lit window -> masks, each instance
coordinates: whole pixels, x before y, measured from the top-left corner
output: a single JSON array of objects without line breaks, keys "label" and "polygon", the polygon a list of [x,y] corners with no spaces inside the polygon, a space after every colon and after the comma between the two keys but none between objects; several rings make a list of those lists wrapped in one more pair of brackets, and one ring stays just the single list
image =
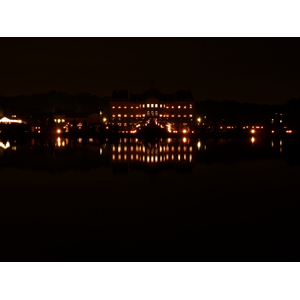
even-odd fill
[{"label": "lit window", "polygon": [[192,108],[192,104],[190,104],[189,106],[190,110]]},{"label": "lit window", "polygon": [[121,117],[121,114],[118,114],[118,117]]},{"label": "lit window", "polygon": [[169,109],[169,106],[166,106],[167,109]]},{"label": "lit window", "polygon": [[172,109],[174,109],[174,106],[171,106]]},{"label": "lit window", "polygon": [[57,122],[57,119],[54,119],[54,122]]},{"label": "lit window", "polygon": [[127,109],[127,106],[124,106],[124,109]]},{"label": "lit window", "polygon": [[112,109],[115,109],[115,106],[112,106]]},{"label": "lit window", "polygon": [[151,104],[151,108],[155,107],[154,106],[154,104]]},{"label": "lit window", "polygon": [[158,106],[158,104],[155,104],[156,109]]},{"label": "lit window", "polygon": [[170,115],[166,115],[167,119],[169,116]]},{"label": "lit window", "polygon": [[171,117],[175,117],[175,115],[171,115]]},{"label": "lit window", "polygon": [[145,117],[145,114],[141,115],[144,117]]},{"label": "lit window", "polygon": [[159,117],[162,117],[162,114],[160,114]]},{"label": "lit window", "polygon": [[181,117],[181,115],[178,115],[178,117]]},{"label": "lit window", "polygon": [[142,107],[144,108],[145,106],[143,103]]},{"label": "lit window", "polygon": [[139,117],[138,113],[136,116],[137,117]]},{"label": "lit window", "polygon": [[192,117],[192,114],[190,114],[189,117]]},{"label": "lit window", "polygon": [[182,108],[186,109],[188,107],[185,106]]},{"label": "lit window", "polygon": [[134,115],[130,115],[131,118],[135,116]]},{"label": "lit window", "polygon": [[137,109],[140,107],[136,106],[136,110]]},{"label": "lit window", "polygon": [[182,106],[178,106],[178,109],[182,108],[180,107]]},{"label": "lit window", "polygon": [[112,115],[113,119],[115,116],[116,115]]},{"label": "lit window", "polygon": [[187,115],[183,115],[183,117],[187,117]]},{"label": "lit window", "polygon": [[127,114],[124,114],[124,117],[127,117]]},{"label": "lit window", "polygon": [[162,108],[162,104],[160,104],[160,108]]},{"label": "lit window", "polygon": [[147,104],[147,108],[151,107],[150,106],[150,104]]}]

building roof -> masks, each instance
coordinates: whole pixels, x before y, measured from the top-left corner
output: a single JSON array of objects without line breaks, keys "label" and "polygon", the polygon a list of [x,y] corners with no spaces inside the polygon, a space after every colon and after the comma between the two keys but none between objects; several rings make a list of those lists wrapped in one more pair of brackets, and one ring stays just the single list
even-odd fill
[{"label": "building roof", "polygon": [[150,98],[155,98],[163,102],[184,101],[193,101],[193,97],[191,91],[189,90],[179,90],[172,94],[163,94],[160,92],[156,90],[154,86],[150,86],[150,88],[142,94],[134,94],[130,93],[129,89],[127,90],[114,90],[111,97],[111,101],[121,101],[140,102],[144,101]]}]

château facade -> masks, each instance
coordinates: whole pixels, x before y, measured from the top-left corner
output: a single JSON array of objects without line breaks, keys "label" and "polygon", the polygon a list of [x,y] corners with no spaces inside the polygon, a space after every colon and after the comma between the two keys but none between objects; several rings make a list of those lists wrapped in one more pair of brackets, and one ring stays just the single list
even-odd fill
[{"label": "ch\u00e2teau facade", "polygon": [[128,90],[114,90],[110,100],[110,120],[112,124],[122,127],[132,126],[142,121],[146,121],[150,119],[154,119],[160,122],[168,123],[175,127],[182,126],[191,126],[196,123],[195,116],[195,103],[191,91],[187,90],[181,90],[171,94],[163,94],[156,90],[154,86],[154,82],[152,79],[150,88],[142,94],[133,94]]}]

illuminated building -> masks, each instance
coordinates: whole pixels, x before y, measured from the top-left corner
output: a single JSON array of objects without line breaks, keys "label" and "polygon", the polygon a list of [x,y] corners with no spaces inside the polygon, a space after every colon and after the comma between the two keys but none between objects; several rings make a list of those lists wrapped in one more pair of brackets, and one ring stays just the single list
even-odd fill
[{"label": "illuminated building", "polygon": [[115,125],[123,127],[135,125],[139,122],[144,122],[150,119],[155,119],[158,123],[162,122],[171,124],[173,128],[178,128],[178,126],[186,126],[188,127],[195,124],[195,103],[191,91],[187,90],[181,90],[171,94],[163,94],[156,90],[154,86],[154,82],[152,79],[150,88],[142,94],[133,94],[128,90],[114,90],[110,100],[110,121]]},{"label": "illuminated building", "polygon": [[75,121],[75,122],[79,123],[80,122],[86,122],[88,121],[88,117],[83,113],[72,113],[68,114],[54,114],[53,116],[55,124],[56,123],[63,123],[67,122],[71,123]]}]

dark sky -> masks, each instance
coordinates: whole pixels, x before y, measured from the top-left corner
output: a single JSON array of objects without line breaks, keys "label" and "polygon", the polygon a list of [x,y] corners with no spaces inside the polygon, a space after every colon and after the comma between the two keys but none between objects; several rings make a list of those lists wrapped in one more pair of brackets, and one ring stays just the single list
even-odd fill
[{"label": "dark sky", "polygon": [[157,89],[164,93],[171,93],[178,89],[191,89],[196,100],[203,100],[210,99],[219,101],[228,100],[273,104],[285,103],[289,98],[300,97],[300,38],[295,38],[0,38],[1,43],[0,52],[0,94],[4,96],[13,96],[21,94],[43,93],[54,89],[71,93],[84,91],[101,96],[109,96],[114,88],[130,88],[132,93],[142,93],[149,87],[151,78],[155,80]]}]

